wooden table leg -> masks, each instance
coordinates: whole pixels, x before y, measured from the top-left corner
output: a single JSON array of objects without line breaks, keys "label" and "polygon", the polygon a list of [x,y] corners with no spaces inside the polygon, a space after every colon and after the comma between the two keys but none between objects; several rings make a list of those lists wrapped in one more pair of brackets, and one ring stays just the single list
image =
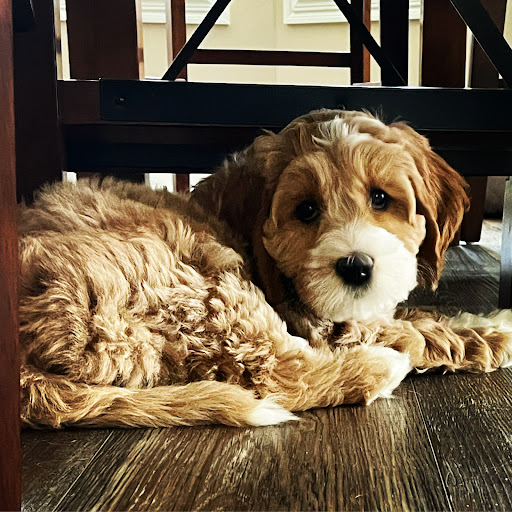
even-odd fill
[{"label": "wooden table leg", "polygon": [[483,222],[487,184],[488,179],[486,175],[479,177],[467,177],[466,179],[471,189],[471,196],[470,209],[465,214],[461,226],[461,233],[460,237],[463,241],[472,243],[480,241],[481,236],[482,226]]},{"label": "wooden table leg", "polygon": [[[45,182],[57,181],[61,179],[60,138],[57,109],[54,13],[53,0],[31,0],[30,4],[34,13],[34,25],[25,31],[15,31],[14,36],[15,109],[16,121],[16,158],[18,199],[24,198],[29,203],[33,198],[33,192]],[[15,0],[20,2],[28,0]]]},{"label": "wooden table leg", "polygon": [[0,187],[0,359],[0,510],[21,510],[21,459],[19,413],[19,369],[18,346],[17,294],[18,264],[18,244],[16,224],[17,213],[15,177],[15,138],[14,111],[12,9],[11,0],[0,0]]},{"label": "wooden table leg", "polygon": [[499,294],[499,308],[510,308],[512,305],[512,181],[509,176],[506,182],[503,213],[502,234],[501,259],[500,283]]}]

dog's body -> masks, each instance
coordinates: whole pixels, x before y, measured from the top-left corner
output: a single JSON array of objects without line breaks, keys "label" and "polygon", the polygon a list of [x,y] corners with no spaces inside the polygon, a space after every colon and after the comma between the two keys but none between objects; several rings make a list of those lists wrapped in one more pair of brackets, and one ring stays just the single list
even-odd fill
[{"label": "dog's body", "polygon": [[395,308],[419,281],[435,287],[442,269],[444,253],[460,222],[467,200],[462,179],[431,151],[425,139],[403,124],[387,126],[365,113],[323,110],[297,119],[278,135],[267,134],[197,187],[190,198],[116,182],[63,184],[43,190],[33,207],[22,210],[21,271],[22,419],[31,426],[91,425],[152,426],[214,422],[236,425],[265,425],[293,419],[292,411],[350,403],[368,403],[380,396],[387,397],[411,369],[439,368],[490,371],[512,360],[512,315],[506,311],[487,318],[465,314],[452,318],[407,311],[395,315]]}]

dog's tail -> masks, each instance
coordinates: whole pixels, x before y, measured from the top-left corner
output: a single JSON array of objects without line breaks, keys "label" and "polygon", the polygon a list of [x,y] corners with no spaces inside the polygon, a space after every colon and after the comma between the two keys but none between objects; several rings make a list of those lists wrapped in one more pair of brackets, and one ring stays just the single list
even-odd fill
[{"label": "dog's tail", "polygon": [[117,427],[162,427],[174,425],[195,425],[213,423],[237,426],[249,425],[259,426],[276,424],[298,418],[277,404],[271,398],[257,399],[252,392],[236,385],[212,381],[203,381],[182,385],[147,388],[124,388],[113,386],[90,385],[72,382],[63,376],[41,372],[28,365],[21,368],[21,416],[24,426],[57,428],[66,425]]}]

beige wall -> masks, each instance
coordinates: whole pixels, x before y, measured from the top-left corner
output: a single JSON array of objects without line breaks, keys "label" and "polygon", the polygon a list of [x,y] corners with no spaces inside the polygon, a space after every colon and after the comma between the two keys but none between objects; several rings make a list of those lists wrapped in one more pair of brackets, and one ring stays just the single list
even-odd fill
[{"label": "beige wall", "polygon": [[[230,8],[230,25],[216,25],[201,46],[203,48],[274,49],[284,50],[349,51],[349,23],[330,23],[289,25],[283,23],[282,0],[259,2],[252,0],[238,0],[232,2]],[[333,85],[350,83],[350,73],[348,69],[336,69],[309,67],[291,67],[189,65],[189,79],[196,81],[220,81],[227,82],[260,83],[305,84],[317,85],[328,84]],[[145,24],[143,33],[145,54],[146,76],[160,77],[167,70],[165,26],[161,24]],[[417,84],[419,78],[418,71],[420,28],[419,20],[412,20],[410,27],[410,84]],[[372,58],[371,81],[380,80],[380,70]],[[378,23],[374,22],[371,27],[374,37],[378,38]],[[195,26],[187,25],[188,36],[194,30]]]},{"label": "beige wall", "polygon": [[[282,0],[267,0],[263,1],[245,0],[236,0],[230,4],[230,25],[216,25],[200,47],[205,48],[272,49],[289,50],[334,51],[349,51],[349,28],[347,23],[331,23],[290,25],[283,23]],[[269,83],[327,85],[350,84],[350,73],[348,69],[319,68],[313,67],[198,65],[189,65],[189,79],[195,81],[208,81],[250,83]],[[143,29],[145,68],[146,77],[160,78],[167,68],[166,26],[162,23],[145,23]],[[419,64],[421,33],[421,25],[419,20],[411,20],[409,40],[409,85],[419,85]],[[63,76],[68,79],[69,71],[67,49],[66,26],[62,22],[62,62]],[[512,43],[512,1],[508,1],[505,27],[505,37]],[[371,73],[371,81],[379,82],[380,70],[372,58]],[[372,32],[377,41],[379,36],[378,22],[372,22]],[[188,24],[187,31],[189,36],[197,26]]]}]

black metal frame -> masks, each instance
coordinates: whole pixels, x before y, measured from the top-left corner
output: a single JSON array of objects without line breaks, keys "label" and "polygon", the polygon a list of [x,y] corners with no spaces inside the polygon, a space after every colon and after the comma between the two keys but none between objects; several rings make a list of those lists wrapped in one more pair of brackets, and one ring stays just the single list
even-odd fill
[{"label": "black metal frame", "polygon": [[[473,34],[493,65],[500,74],[508,87],[512,87],[512,50],[490,16],[484,8],[479,0],[450,0],[452,4]],[[352,30],[356,31],[362,42],[380,67],[382,72],[387,78],[387,84],[398,86],[407,85],[407,77],[402,77],[392,61],[387,57],[362,21],[354,12],[347,0],[333,0],[348,22]],[[217,0],[190,38],[176,57],[162,79],[174,81],[189,61],[203,40],[213,27],[218,18],[232,0]]]},{"label": "black metal frame", "polygon": [[247,145],[264,129],[279,130],[294,118],[310,110],[321,108],[357,109],[365,108],[385,117],[388,122],[405,119],[417,130],[428,135],[434,148],[456,168],[463,170],[464,175],[481,175],[484,168],[488,174],[508,175],[512,166],[512,89],[489,90],[470,90],[435,88],[362,87],[350,86],[339,87],[198,83],[126,80],[103,80],[99,82],[101,123],[94,125],[95,136],[84,136],[83,127],[69,124],[64,127],[67,152],[67,168],[77,170],[119,169],[136,171],[142,169],[166,171],[172,169],[195,172],[216,167],[226,155]]}]

